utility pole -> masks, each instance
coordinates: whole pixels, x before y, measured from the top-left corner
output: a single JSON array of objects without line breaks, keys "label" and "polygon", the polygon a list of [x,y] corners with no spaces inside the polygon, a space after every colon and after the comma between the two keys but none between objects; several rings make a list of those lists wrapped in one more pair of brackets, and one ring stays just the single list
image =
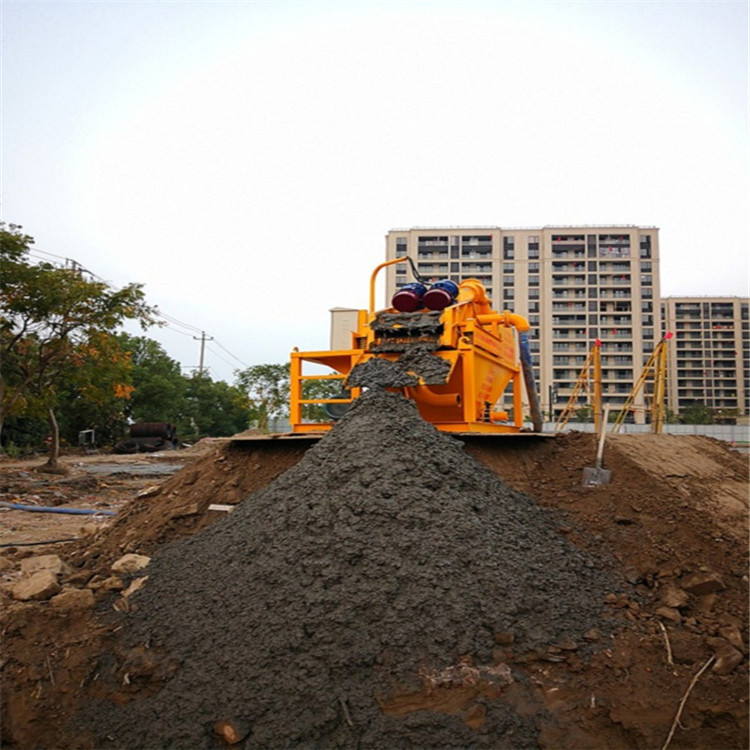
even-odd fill
[{"label": "utility pole", "polygon": [[203,330],[200,337],[193,336],[193,340],[200,340],[201,344],[200,352],[199,367],[198,372],[199,376],[203,374],[204,365],[204,361],[205,341],[212,341],[214,337],[207,336]]}]

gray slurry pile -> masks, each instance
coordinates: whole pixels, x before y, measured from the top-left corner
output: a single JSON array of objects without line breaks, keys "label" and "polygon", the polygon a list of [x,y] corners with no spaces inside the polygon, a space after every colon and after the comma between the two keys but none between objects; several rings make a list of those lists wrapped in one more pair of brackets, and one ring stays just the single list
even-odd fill
[{"label": "gray slurry pile", "polygon": [[297,464],[265,489],[248,497],[229,517],[155,554],[145,587],[132,597],[138,608],[124,615],[121,650],[143,649],[164,680],[158,691],[122,706],[98,705],[83,718],[102,748],[183,748],[222,747],[214,732],[217,722],[228,720],[245,748],[397,748],[536,747],[535,717],[521,716],[502,698],[487,703],[485,724],[473,730],[459,716],[423,710],[395,719],[383,713],[377,699],[425,688],[425,674],[437,674],[463,663],[492,666],[498,633],[521,655],[565,640],[577,642],[593,627],[607,632],[602,600],[613,588],[597,565],[555,532],[555,519],[528,498],[511,490],[464,452],[459,442],[423,422],[411,400],[374,387],[357,400],[335,428]]}]

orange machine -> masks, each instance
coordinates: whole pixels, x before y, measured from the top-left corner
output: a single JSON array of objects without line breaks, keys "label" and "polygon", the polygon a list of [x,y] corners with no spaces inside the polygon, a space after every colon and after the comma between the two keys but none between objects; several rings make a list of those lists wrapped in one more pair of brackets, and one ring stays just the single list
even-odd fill
[{"label": "orange machine", "polygon": [[[525,382],[534,431],[541,432],[542,420],[532,374],[527,334],[529,325],[525,318],[511,313],[493,311],[484,287],[478,280],[468,279],[457,285],[446,280],[427,287],[421,283],[408,285],[393,296],[392,307],[379,311],[374,310],[376,276],[380,270],[395,263],[411,261],[408,257],[401,257],[378,265],[370,278],[370,309],[358,311],[357,330],[352,332],[352,347],[346,350],[291,353],[290,419],[293,433],[314,433],[330,429],[335,422],[309,422],[302,419],[304,404],[322,404],[333,417],[342,414],[370,383],[357,377],[363,366],[382,365],[386,371],[392,366],[395,378],[380,385],[403,393],[414,400],[422,417],[440,430],[455,433],[518,433],[523,427],[522,399]],[[338,380],[342,382],[342,396],[335,398],[304,398],[305,381]],[[495,406],[510,384],[512,388],[513,417],[510,421],[508,411],[495,411]],[[335,372],[326,374],[303,374],[303,363],[322,365]]]}]

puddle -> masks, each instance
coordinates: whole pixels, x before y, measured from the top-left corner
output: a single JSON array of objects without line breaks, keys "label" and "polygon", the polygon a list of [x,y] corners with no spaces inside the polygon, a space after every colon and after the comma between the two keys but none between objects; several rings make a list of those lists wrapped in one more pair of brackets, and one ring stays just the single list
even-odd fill
[{"label": "puddle", "polygon": [[103,464],[81,465],[78,467],[83,471],[88,473],[97,474],[115,475],[120,474],[130,476],[151,476],[170,475],[179,471],[183,468],[184,464],[174,463],[139,463],[129,464],[109,463],[111,464],[101,463]]}]

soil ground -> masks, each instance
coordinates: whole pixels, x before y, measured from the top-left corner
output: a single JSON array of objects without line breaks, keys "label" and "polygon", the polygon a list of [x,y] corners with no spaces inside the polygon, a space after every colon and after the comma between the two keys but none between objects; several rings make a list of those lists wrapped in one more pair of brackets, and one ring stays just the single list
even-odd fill
[{"label": "soil ground", "polygon": [[[507,665],[516,681],[503,691],[479,690],[470,680],[442,682],[420,692],[381,697],[379,707],[388,718],[402,722],[414,748],[430,726],[455,719],[470,738],[455,747],[513,747],[502,739],[502,727],[487,721],[494,703],[503,703],[524,724],[524,748],[690,748],[740,750],[748,747],[748,459],[715,440],[690,436],[614,435],[607,443],[603,465],[613,473],[610,485],[582,487],[583,469],[594,465],[594,436],[574,432],[552,439],[467,439],[464,450],[490,469],[505,485],[531,498],[541,508],[555,511],[556,532],[572,546],[601,563],[616,579],[601,607],[617,617],[618,629],[612,635],[589,633],[590,648],[562,643],[551,649],[519,652],[498,633],[495,666]],[[111,613],[132,605],[117,590],[130,582],[113,580],[110,565],[127,552],[157,557],[176,540],[192,537],[228,514],[208,506],[253,503],[253,495],[301,461],[307,444],[279,443],[217,443],[190,452],[165,455],[65,457],[69,473],[61,477],[37,474],[30,463],[0,463],[0,499],[12,502],[117,510],[117,517],[82,517],[0,510],[0,556],[3,562],[2,743],[10,749],[94,747],[88,734],[70,730],[67,723],[83,708],[103,698],[124,704],[150,697],[170,676],[153,672],[173,668],[121,652],[121,622]],[[23,558],[55,552],[71,567],[62,577],[63,589],[93,590],[96,607],[64,602],[59,594],[46,601],[19,602],[11,597]],[[205,747],[241,747],[246,731],[218,718]],[[51,545],[23,546],[48,539],[79,539]],[[341,702],[341,724],[352,724],[345,702]],[[123,681],[120,690],[112,690],[113,674]],[[171,477],[163,466],[184,466]],[[93,471],[92,466],[109,464],[104,474]],[[148,471],[132,468],[139,464],[159,467]],[[560,598],[577,593],[561,589]]]}]

